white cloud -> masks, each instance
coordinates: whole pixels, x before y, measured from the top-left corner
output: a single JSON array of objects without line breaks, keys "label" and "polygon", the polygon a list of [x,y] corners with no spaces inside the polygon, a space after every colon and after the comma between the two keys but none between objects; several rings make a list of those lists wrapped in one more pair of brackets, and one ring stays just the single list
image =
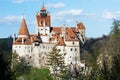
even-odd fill
[{"label": "white cloud", "polygon": [[30,21],[32,22],[28,22],[27,25],[35,25],[37,23],[34,21]]},{"label": "white cloud", "polygon": [[66,5],[63,3],[49,3],[45,5],[48,7],[53,8],[62,8]]},{"label": "white cloud", "polygon": [[109,11],[105,11],[102,15],[103,18],[108,19],[116,18],[120,17],[120,11],[111,12]]},{"label": "white cloud", "polygon": [[96,14],[94,13],[89,13],[85,12],[81,9],[69,9],[71,10],[66,10],[57,12],[54,14],[53,12],[52,18],[52,22],[54,22],[62,24],[68,24],[70,27],[70,24],[74,24],[76,20],[77,21],[81,21],[81,19],[84,19],[90,17],[91,18],[95,18],[92,16],[96,16]]},{"label": "white cloud", "polygon": [[72,21],[72,19],[68,19],[67,18],[66,23],[71,23]]},{"label": "white cloud", "polygon": [[17,22],[20,22],[22,18],[22,16],[7,16],[0,18],[0,24],[13,24]]},{"label": "white cloud", "polygon": [[70,9],[72,10],[61,11],[56,14],[57,15],[61,16],[68,15],[81,15],[83,11],[84,10],[78,9]]}]

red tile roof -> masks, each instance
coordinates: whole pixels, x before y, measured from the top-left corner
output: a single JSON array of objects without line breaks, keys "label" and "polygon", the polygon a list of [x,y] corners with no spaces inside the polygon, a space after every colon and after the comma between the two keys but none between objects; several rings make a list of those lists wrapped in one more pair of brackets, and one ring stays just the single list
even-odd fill
[{"label": "red tile roof", "polygon": [[50,30],[56,33],[61,33],[62,32],[61,28],[62,30],[62,27],[52,27],[52,30]]},{"label": "red tile roof", "polygon": [[61,46],[65,46],[66,45],[64,41],[64,38],[63,37],[59,37],[58,42],[57,46],[58,45]]},{"label": "red tile roof", "polygon": [[25,19],[23,18],[20,29],[18,35],[29,35],[29,33],[26,23]]},{"label": "red tile roof", "polygon": [[32,43],[37,41],[40,42],[41,40],[36,36],[38,35],[32,34],[34,35],[30,35],[30,37],[26,38],[24,38],[24,40],[23,44],[22,43],[22,37],[18,37],[14,43],[12,44],[15,45],[31,45]]},{"label": "red tile roof", "polygon": [[85,25],[84,27],[83,23],[78,23],[77,26],[78,29],[85,29]]},{"label": "red tile roof", "polygon": [[35,35],[31,37],[35,43],[35,41],[41,42],[40,41],[40,39]]},{"label": "red tile roof", "polygon": [[50,42],[56,40],[54,39],[58,39],[57,35],[53,35],[50,39]]},{"label": "red tile roof", "polygon": [[13,44],[14,45],[30,45],[32,44],[31,40],[29,38],[25,38],[24,41],[24,43],[22,44],[22,38],[18,38]]},{"label": "red tile roof", "polygon": [[[69,41],[79,41],[78,37],[76,36],[75,32],[77,32],[79,31],[74,29],[76,28],[71,29],[73,28],[66,28],[66,39],[64,40]],[[53,27],[52,30],[53,33],[54,31],[54,35],[50,38],[50,41],[54,41],[55,39],[59,40],[60,35],[62,32],[62,27]]]},{"label": "red tile roof", "polygon": [[45,11],[46,9],[44,5],[43,5],[41,9],[41,10]]},{"label": "red tile roof", "polygon": [[79,41],[79,40],[75,33],[72,29],[73,28],[67,28],[66,31],[66,41]]}]

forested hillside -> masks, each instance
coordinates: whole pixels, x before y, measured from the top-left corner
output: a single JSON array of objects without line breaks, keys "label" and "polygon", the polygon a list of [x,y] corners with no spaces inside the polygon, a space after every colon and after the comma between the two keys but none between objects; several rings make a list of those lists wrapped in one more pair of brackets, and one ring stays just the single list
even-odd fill
[{"label": "forested hillside", "polygon": [[13,49],[12,48],[12,44],[13,40],[12,38],[1,38],[0,41],[0,50],[4,51],[9,50]]},{"label": "forested hillside", "polygon": [[83,54],[81,54],[81,59],[85,61],[86,66],[92,67],[91,73],[88,78],[92,78],[89,80],[116,80],[120,80],[120,71],[119,73],[120,69],[120,22],[119,20],[115,20],[113,21],[113,25],[112,27],[109,35],[101,37],[102,38],[92,39],[92,38],[87,40],[85,44],[84,45],[82,50]]}]

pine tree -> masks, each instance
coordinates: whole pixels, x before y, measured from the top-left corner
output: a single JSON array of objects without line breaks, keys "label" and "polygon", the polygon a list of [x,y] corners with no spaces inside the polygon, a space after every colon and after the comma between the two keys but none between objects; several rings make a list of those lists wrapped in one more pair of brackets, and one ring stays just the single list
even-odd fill
[{"label": "pine tree", "polygon": [[111,44],[110,48],[111,46],[110,50],[111,49],[110,51],[114,54],[120,53],[120,21],[119,20],[115,20],[114,18],[112,29],[110,35],[110,40],[109,44]]},{"label": "pine tree", "polygon": [[53,47],[52,51],[48,54],[47,63],[47,64],[51,70],[52,74],[54,78],[54,80],[56,80],[58,76],[59,77],[63,77],[64,73],[65,75],[66,69],[64,62],[64,58],[61,53],[60,55],[59,53],[59,49],[58,51],[56,47]]}]

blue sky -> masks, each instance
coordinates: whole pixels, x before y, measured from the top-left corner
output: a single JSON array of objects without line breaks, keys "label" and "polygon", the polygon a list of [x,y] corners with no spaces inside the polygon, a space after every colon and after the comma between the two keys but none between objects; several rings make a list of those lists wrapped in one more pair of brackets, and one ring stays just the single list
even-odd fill
[{"label": "blue sky", "polygon": [[[83,22],[86,27],[86,37],[101,37],[104,33],[105,35],[109,34],[110,31],[112,26],[113,18],[120,20],[120,0],[44,0],[44,4],[49,12],[51,13],[51,26],[61,26],[64,24],[69,27],[74,27],[76,22],[76,21],[81,22]],[[26,20],[29,31],[31,34],[35,33],[36,28],[35,23],[35,16],[36,12],[38,12],[43,4],[43,0],[0,0],[0,38],[3,38],[11,36],[9,35],[13,36],[14,32],[17,35],[21,24],[22,16],[23,13]]]}]

